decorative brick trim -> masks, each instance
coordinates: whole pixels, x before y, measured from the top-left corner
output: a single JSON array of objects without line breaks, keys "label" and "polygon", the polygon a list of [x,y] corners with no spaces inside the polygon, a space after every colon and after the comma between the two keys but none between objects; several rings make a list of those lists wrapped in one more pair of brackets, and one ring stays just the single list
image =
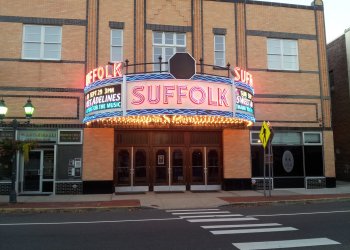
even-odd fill
[{"label": "decorative brick trim", "polygon": [[125,24],[124,22],[120,22],[110,21],[109,23],[109,27],[112,29],[124,29]]},{"label": "decorative brick trim", "polygon": [[[60,117],[45,117],[47,116],[40,117],[34,116],[30,119],[39,119],[62,120],[75,120],[80,119],[79,114],[80,98],[75,96],[53,96],[35,95],[31,95],[30,96],[33,100],[34,98],[49,99],[75,99],[76,101],[76,116],[74,117],[66,117],[68,116]],[[23,97],[28,98],[28,95],[1,95],[1,97],[5,97],[3,98],[10,97]],[[23,119],[23,117],[11,117],[9,116],[5,118],[8,119]]]},{"label": "decorative brick trim", "polygon": [[87,25],[87,21],[83,19],[70,19],[50,18],[43,18],[33,17],[13,16],[0,16],[0,22],[11,22],[28,24],[49,25],[70,25],[85,26]]},{"label": "decorative brick trim", "polygon": [[151,24],[146,24],[146,29],[149,30],[156,31],[173,32],[182,32],[180,33],[192,32],[192,26],[177,26],[169,25]]},{"label": "decorative brick trim", "polygon": [[[261,101],[263,102],[257,101],[256,100],[255,104],[274,104],[293,105],[299,105],[310,106],[314,106],[315,110],[315,120],[306,121],[302,121],[284,120],[269,120],[270,122],[281,123],[319,123],[318,118],[318,104],[316,103],[311,103],[287,102],[269,102]],[[256,122],[262,122],[265,120],[256,120]]]},{"label": "decorative brick trim", "polygon": [[225,28],[213,28],[213,33],[216,35],[226,35],[227,33],[227,29]]},{"label": "decorative brick trim", "polygon": [[10,191],[11,187],[11,182],[0,182],[0,195],[8,195]]},{"label": "decorative brick trim", "polygon": [[[45,92],[69,92],[84,93],[84,89],[70,88],[53,88],[35,87],[23,87],[5,86],[0,86],[0,90],[9,91],[26,91]],[[0,95],[0,96],[4,96],[2,95]]]},{"label": "decorative brick trim", "polygon": [[0,61],[8,61],[25,62],[29,62],[52,63],[62,63],[79,64],[85,64],[85,61],[66,60],[45,60],[37,59],[39,60],[30,59],[12,58],[0,58]]},{"label": "decorative brick trim", "polygon": [[252,0],[207,0],[210,1],[222,2],[237,3],[243,3],[250,4],[261,5],[277,7],[283,7],[300,9],[315,10],[322,10],[324,9],[323,6],[318,5],[316,6],[312,6],[300,5],[283,3],[273,2],[256,1]]},{"label": "decorative brick trim", "polygon": [[56,194],[82,194],[83,192],[83,183],[80,181],[72,182],[74,181],[68,181],[66,182],[56,182]]},{"label": "decorative brick trim", "polygon": [[246,70],[251,71],[257,71],[268,72],[272,72],[289,73],[300,73],[315,74],[319,74],[319,71],[317,70],[313,71],[309,70],[274,70],[263,68],[249,68]]},{"label": "decorative brick trim", "polygon": [[271,38],[290,39],[296,39],[313,40],[317,40],[317,35],[303,34],[296,33],[280,32],[265,31],[257,30],[247,30],[246,33],[249,36],[259,36]]}]

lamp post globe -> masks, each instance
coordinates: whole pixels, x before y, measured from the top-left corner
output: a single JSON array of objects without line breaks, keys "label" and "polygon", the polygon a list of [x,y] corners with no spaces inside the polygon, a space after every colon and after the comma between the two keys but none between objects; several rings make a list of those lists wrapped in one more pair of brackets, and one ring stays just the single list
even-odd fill
[{"label": "lamp post globe", "polygon": [[26,118],[29,119],[31,118],[34,112],[35,108],[32,104],[30,99],[28,99],[26,104],[23,106],[24,108]]},{"label": "lamp post globe", "polygon": [[2,98],[2,100],[0,100],[0,120],[4,119],[8,110],[7,105],[6,107],[5,102]]}]

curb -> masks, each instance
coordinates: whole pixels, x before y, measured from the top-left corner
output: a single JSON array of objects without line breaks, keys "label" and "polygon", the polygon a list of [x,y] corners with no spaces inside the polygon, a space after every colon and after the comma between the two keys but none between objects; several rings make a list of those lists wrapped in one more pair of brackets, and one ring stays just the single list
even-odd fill
[{"label": "curb", "polygon": [[257,206],[266,205],[283,204],[287,204],[314,203],[330,202],[339,201],[341,202],[346,201],[350,201],[350,197],[340,197],[336,198],[328,198],[308,199],[302,199],[288,200],[284,200],[264,201],[256,201],[236,202],[229,202],[229,204],[223,205],[219,207],[232,206]]}]

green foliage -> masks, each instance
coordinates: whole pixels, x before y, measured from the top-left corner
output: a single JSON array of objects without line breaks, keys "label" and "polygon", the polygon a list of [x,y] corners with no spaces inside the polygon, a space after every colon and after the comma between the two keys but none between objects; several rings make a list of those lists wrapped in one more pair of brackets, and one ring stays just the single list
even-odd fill
[{"label": "green foliage", "polygon": [[22,152],[24,157],[24,161],[27,162],[29,159],[29,151],[35,147],[36,146],[36,142],[26,141],[14,141],[10,139],[5,139],[1,141],[0,142],[0,162],[3,164],[9,164],[12,160],[12,156],[18,151]]}]

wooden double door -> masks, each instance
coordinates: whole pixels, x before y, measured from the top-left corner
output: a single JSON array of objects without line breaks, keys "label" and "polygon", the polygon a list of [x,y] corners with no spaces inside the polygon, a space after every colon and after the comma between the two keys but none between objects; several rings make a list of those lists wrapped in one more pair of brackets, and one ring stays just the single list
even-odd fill
[{"label": "wooden double door", "polygon": [[222,161],[221,151],[220,147],[179,147],[163,146],[161,147],[121,147],[116,149],[115,156],[115,180],[116,192],[160,191],[174,191],[197,190],[214,190],[221,189]]}]

